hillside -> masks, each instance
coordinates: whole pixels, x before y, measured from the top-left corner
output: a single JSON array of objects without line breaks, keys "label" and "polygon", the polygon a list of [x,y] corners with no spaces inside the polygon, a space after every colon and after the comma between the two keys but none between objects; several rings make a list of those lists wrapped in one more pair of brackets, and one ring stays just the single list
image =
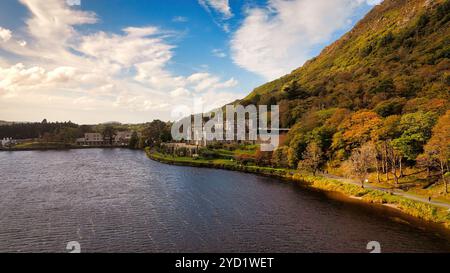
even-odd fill
[{"label": "hillside", "polygon": [[7,125],[9,125],[13,123],[11,122],[0,120],[0,126]]},{"label": "hillside", "polygon": [[450,0],[387,0],[375,7],[349,32],[340,39],[324,49],[322,53],[288,75],[259,87],[238,103],[245,104],[280,105],[280,126],[292,128],[284,145],[271,155],[260,155],[266,157],[265,164],[272,166],[305,169],[314,172],[326,169],[339,175],[357,177],[364,180],[369,176],[381,183],[410,188],[415,186],[428,189],[437,194],[447,192],[441,186],[434,188],[435,182],[448,180],[449,174],[450,142]]},{"label": "hillside", "polygon": [[[367,108],[373,109],[382,104],[397,103],[406,104],[410,107],[427,107],[430,99],[449,100],[450,72],[450,2],[446,0],[385,0],[382,4],[377,6],[347,34],[324,50],[321,54],[290,74],[257,88],[241,102],[245,103],[268,104],[278,101],[283,113],[282,126],[291,126],[312,108],[321,109],[333,107],[339,107],[355,110]],[[394,114],[401,110],[395,111],[383,115]]]}]

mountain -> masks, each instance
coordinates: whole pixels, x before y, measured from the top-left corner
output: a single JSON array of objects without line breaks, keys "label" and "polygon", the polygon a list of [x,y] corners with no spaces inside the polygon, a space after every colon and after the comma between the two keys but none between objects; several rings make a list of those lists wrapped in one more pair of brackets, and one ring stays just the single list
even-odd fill
[{"label": "mountain", "polygon": [[443,108],[448,107],[450,88],[450,0],[387,0],[374,7],[353,29],[331,45],[324,49],[322,53],[288,75],[259,87],[239,103],[246,104],[279,104],[281,112],[281,126],[290,127],[299,122],[315,110],[335,108],[342,108],[354,111],[365,109],[373,110],[383,117],[395,114],[402,114],[419,110],[439,107]]}]

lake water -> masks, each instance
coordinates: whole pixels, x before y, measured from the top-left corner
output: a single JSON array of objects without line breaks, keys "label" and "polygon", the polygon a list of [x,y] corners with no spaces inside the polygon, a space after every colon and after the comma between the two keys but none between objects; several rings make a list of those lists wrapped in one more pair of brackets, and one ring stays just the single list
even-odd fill
[{"label": "lake water", "polygon": [[67,241],[78,241],[81,245],[82,252],[368,252],[365,247],[369,241],[379,241],[384,252],[450,252],[450,239],[437,229],[421,223],[413,223],[407,219],[400,220],[398,213],[330,198],[322,193],[309,190],[280,180],[236,172],[165,165],[149,160],[142,151],[111,149],[90,149],[86,150],[11,152],[0,152],[0,252],[66,252]]}]

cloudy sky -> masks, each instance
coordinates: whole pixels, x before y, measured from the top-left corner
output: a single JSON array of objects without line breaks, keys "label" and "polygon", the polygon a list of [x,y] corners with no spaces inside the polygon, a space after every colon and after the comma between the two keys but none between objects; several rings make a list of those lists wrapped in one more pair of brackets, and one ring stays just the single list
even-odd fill
[{"label": "cloudy sky", "polygon": [[111,121],[131,123],[150,121],[154,119],[174,120],[174,112],[204,105],[205,110],[225,104],[248,94],[254,87],[288,73],[319,53],[323,48],[346,32],[381,0],[132,0],[3,0],[0,3],[0,120],[17,121],[40,121],[45,118],[51,121],[69,121],[88,124]]}]

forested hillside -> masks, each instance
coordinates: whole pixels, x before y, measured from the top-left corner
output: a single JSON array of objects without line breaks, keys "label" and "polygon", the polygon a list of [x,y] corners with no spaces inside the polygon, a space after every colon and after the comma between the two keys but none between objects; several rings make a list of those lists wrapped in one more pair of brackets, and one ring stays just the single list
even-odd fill
[{"label": "forested hillside", "polygon": [[290,74],[255,89],[249,96],[242,100],[241,104],[279,104],[281,112],[281,126],[292,128],[285,146],[274,153],[270,164],[274,166],[309,169],[314,172],[321,169],[333,169],[362,178],[367,176],[369,172],[378,173],[377,180],[399,185],[408,176],[419,182],[422,177],[427,188],[430,181],[443,181],[448,171],[450,147],[450,117],[449,106],[450,84],[450,0],[385,0],[381,5],[377,6],[347,34],[324,50],[321,54]]}]

